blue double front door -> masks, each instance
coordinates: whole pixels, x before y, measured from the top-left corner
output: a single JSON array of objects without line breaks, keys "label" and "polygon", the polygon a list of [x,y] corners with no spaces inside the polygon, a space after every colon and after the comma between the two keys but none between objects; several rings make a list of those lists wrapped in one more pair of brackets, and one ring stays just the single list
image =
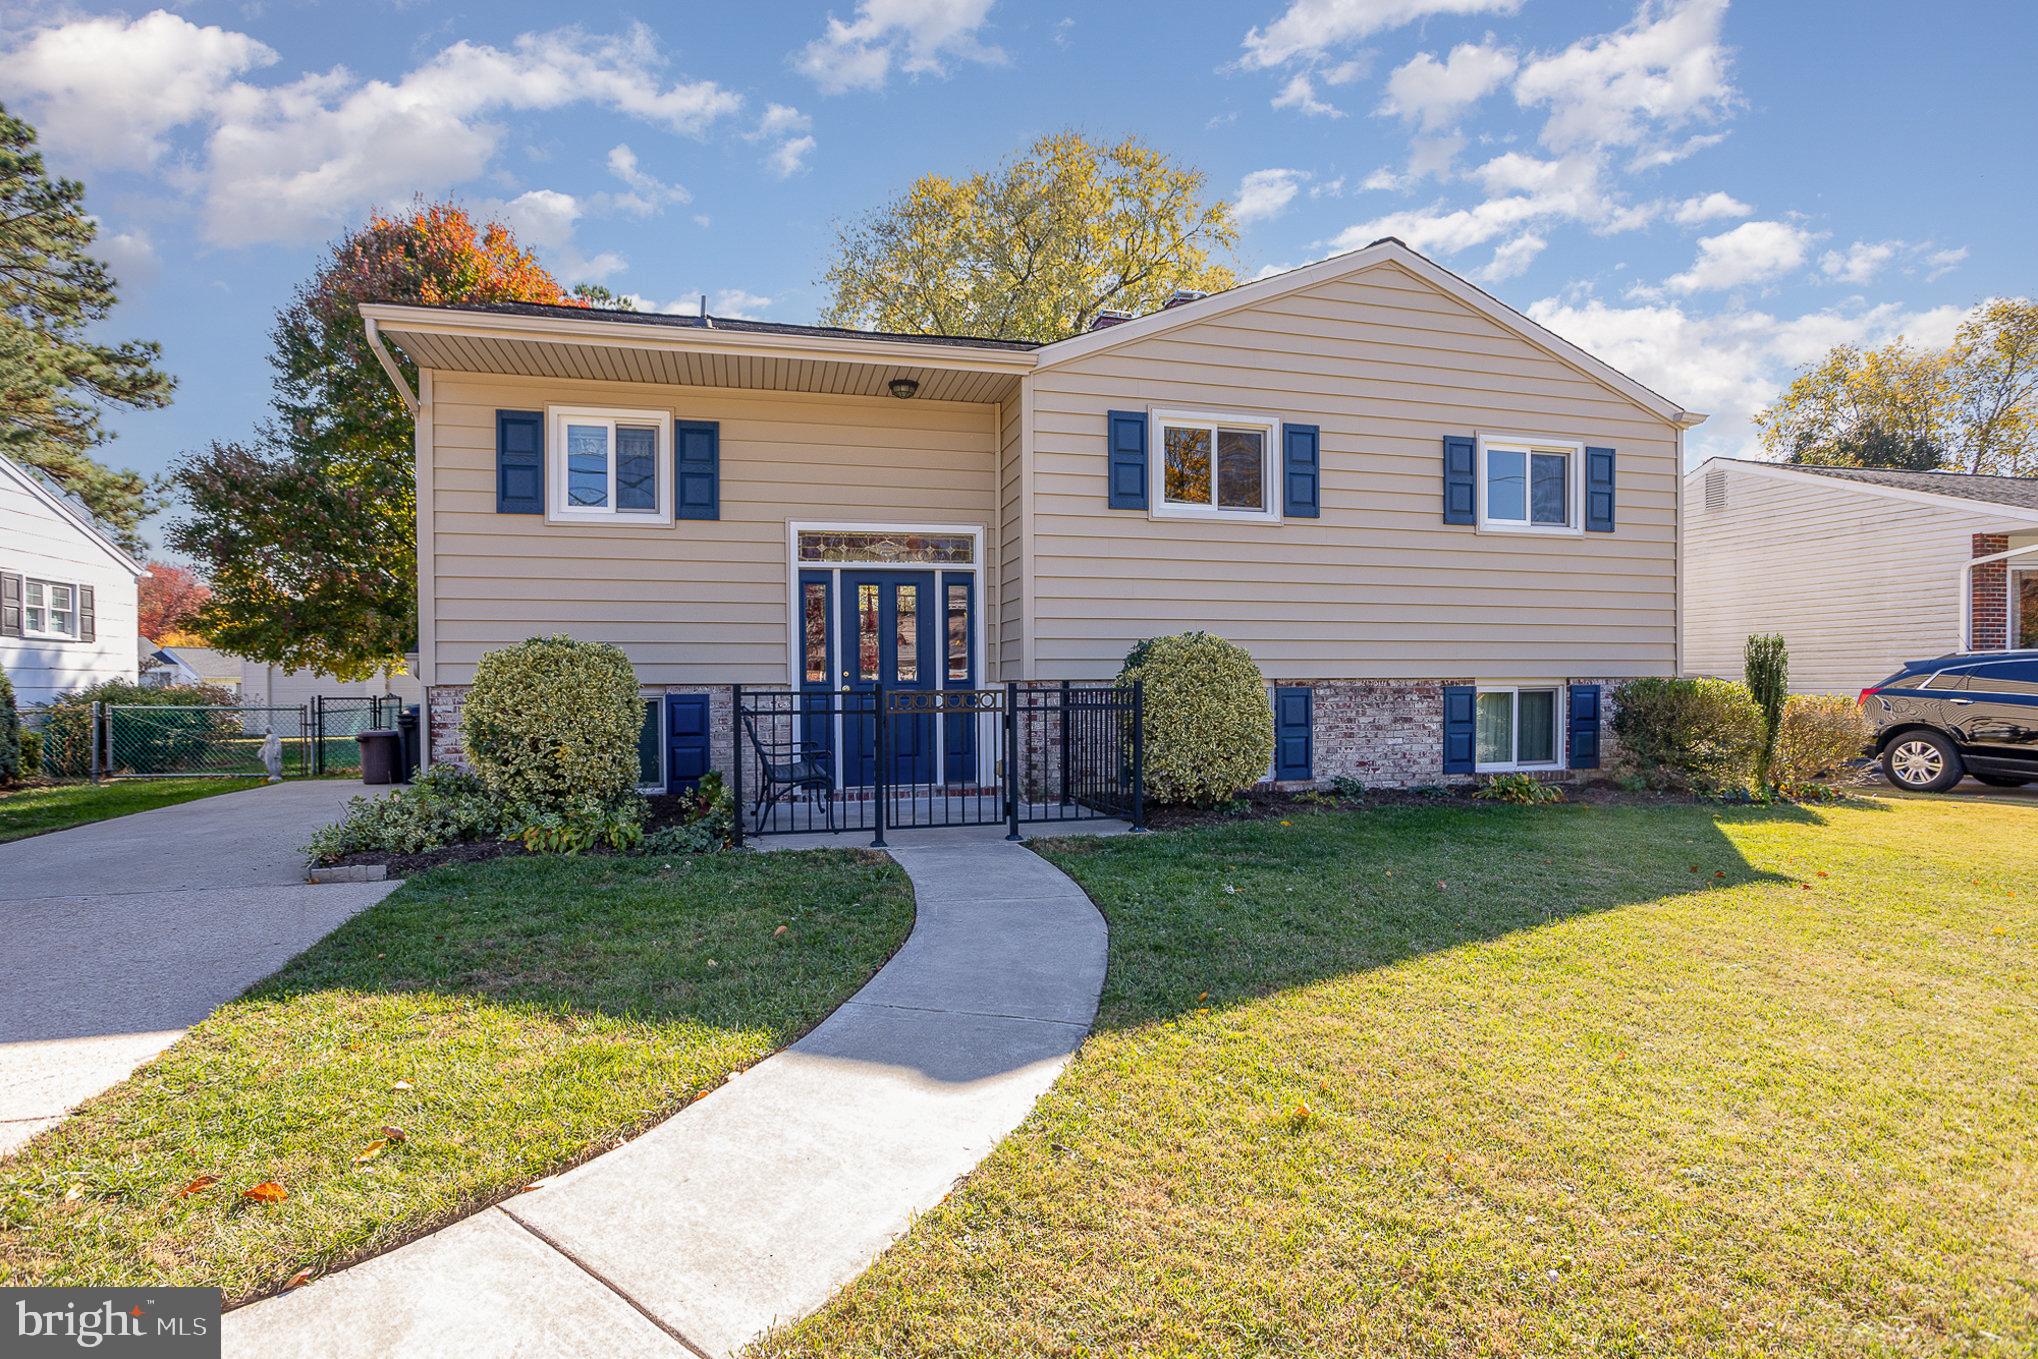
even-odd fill
[{"label": "blue double front door", "polygon": [[[945,766],[952,781],[975,767],[974,720],[939,716],[934,710],[937,691],[974,686],[974,581],[968,572],[846,569],[800,573],[802,618],[802,688],[806,695],[808,746],[831,751],[839,738],[841,780],[846,787],[866,786],[877,782],[878,721],[885,720],[886,782],[894,785],[934,783],[938,766]],[[888,714],[878,713],[879,690],[905,697],[887,700]],[[840,702],[822,698],[831,690]]]}]

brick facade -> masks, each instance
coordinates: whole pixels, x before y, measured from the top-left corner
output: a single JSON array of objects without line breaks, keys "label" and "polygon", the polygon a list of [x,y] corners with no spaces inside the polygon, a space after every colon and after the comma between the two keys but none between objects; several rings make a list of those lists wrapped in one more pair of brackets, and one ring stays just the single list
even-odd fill
[{"label": "brick facade", "polygon": [[[1973,567],[1970,572],[1970,635],[1965,644],[1968,650],[1985,651],[2006,649],[2009,644],[2008,621],[2008,594],[2009,574],[2007,561],[1998,561]],[[1976,533],[1972,537],[1972,557],[1983,557],[2006,551],[2009,547],[2008,536],[2001,534]]]}]

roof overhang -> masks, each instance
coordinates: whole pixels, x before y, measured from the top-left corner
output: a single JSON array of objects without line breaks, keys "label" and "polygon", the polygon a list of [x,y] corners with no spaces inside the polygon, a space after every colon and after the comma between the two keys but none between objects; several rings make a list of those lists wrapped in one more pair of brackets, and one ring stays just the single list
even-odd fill
[{"label": "roof overhang", "polygon": [[0,475],[5,475],[26,490],[28,494],[51,509],[57,515],[74,526],[98,548],[138,579],[150,574],[146,568],[106,535],[98,526],[59,497],[51,494],[37,479],[5,457],[0,457]]},{"label": "roof overhang", "polygon": [[360,310],[372,338],[393,341],[422,368],[479,373],[880,396],[900,377],[918,383],[917,400],[990,403],[1010,399],[1019,377],[1033,368],[1033,351],[895,339],[793,335],[600,319],[471,312],[390,304],[366,304]]},{"label": "roof overhang", "polygon": [[1759,476],[1800,485],[1822,485],[1884,498],[1965,511],[1979,519],[2004,520],[2026,525],[2038,525],[2038,509],[2002,503],[1827,475],[1786,464],[1716,456],[1705,460],[1686,474],[1686,482],[1692,482],[1704,472],[1716,466],[1733,468]]},{"label": "roof overhang", "polygon": [[1397,265],[1559,360],[1678,427],[1688,429],[1709,418],[1704,414],[1687,410],[1622,373],[1397,240],[1389,238],[1352,251],[1125,322],[1046,345],[1037,351],[1037,368],[1045,369],[1077,359],[1384,265]]}]

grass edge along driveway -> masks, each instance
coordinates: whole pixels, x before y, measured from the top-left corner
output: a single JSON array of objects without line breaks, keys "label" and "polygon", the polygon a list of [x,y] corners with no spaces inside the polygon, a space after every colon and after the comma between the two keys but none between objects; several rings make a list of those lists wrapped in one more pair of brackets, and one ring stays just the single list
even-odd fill
[{"label": "grass edge along driveway", "polygon": [[1831,808],[1599,807],[1380,810],[1046,847],[1110,918],[1111,958],[1097,1030],[1023,1127],[828,1308],[755,1346],[758,1355],[1397,1355],[1548,1354],[2030,1355],[2038,1334],[2038,809],[2011,804],[1873,800]]},{"label": "grass edge along driveway", "polygon": [[219,1285],[230,1306],[276,1291],[301,1270],[324,1273],[453,1221],[648,1128],[817,1024],[875,972],[907,936],[914,913],[905,874],[885,860],[851,850],[660,859],[523,857],[437,870],[411,881],[192,1029],[163,1055],[0,1164],[0,1285]]},{"label": "grass edge along driveway", "polygon": [[113,780],[100,783],[28,785],[0,790],[0,844],[261,785],[261,778],[182,778],[164,779]]}]

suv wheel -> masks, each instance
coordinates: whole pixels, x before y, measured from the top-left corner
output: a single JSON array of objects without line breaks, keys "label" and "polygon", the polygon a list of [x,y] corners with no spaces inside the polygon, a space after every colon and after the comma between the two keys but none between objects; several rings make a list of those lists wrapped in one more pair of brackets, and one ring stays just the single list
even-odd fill
[{"label": "suv wheel", "polygon": [[1882,759],[1885,775],[1891,784],[1906,791],[1937,792],[1951,788],[1963,777],[1963,765],[1952,743],[1939,733],[1927,730],[1915,730],[1901,734],[1885,748]]}]

